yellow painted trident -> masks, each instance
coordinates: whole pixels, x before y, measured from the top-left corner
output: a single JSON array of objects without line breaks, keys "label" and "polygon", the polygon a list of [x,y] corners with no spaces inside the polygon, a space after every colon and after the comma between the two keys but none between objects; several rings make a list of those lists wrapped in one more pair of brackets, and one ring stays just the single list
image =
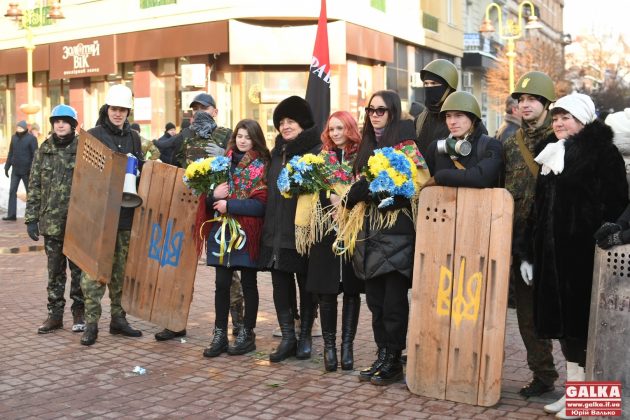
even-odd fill
[{"label": "yellow painted trident", "polygon": [[453,286],[453,274],[446,266],[441,266],[439,288],[437,292],[437,314],[451,317],[455,322],[455,326],[459,327],[463,319],[472,321],[476,321],[478,317],[479,311],[483,277],[481,272],[476,272],[469,277],[466,281],[466,296],[468,300],[464,297],[464,277],[466,261],[462,256],[460,263],[458,278],[457,294],[451,301],[451,297]]}]

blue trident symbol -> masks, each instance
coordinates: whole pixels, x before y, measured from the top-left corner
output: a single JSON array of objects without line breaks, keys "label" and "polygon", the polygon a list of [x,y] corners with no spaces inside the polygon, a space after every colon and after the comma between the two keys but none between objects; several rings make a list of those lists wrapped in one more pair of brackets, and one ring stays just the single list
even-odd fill
[{"label": "blue trident symbol", "polygon": [[173,220],[168,219],[166,233],[162,246],[159,245],[162,241],[162,230],[159,224],[155,222],[152,226],[152,229],[148,254],[149,258],[159,261],[160,266],[170,265],[176,267],[178,266],[181,253],[181,249],[184,236],[184,232],[180,231],[173,234],[172,231]]}]

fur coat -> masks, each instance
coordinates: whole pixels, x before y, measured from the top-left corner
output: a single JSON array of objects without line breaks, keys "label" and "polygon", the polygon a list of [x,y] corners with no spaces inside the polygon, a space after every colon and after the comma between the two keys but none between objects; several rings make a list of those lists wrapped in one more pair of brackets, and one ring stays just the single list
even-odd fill
[{"label": "fur coat", "polygon": [[[623,158],[612,142],[613,136],[612,130],[597,119],[565,142],[564,170],[559,174],[538,175],[533,209],[530,218],[530,260],[534,266],[534,321],[538,338],[587,338],[595,247],[594,232],[606,221],[614,222],[623,211],[628,201],[628,189]],[[536,146],[536,154],[543,150],[549,140],[544,140]]]}]

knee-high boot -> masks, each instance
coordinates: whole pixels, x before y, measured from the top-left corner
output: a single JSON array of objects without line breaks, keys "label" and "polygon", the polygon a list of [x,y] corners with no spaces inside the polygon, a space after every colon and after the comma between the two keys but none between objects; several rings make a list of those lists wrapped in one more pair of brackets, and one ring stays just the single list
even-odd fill
[{"label": "knee-high boot", "polygon": [[341,364],[342,370],[352,370],[354,361],[353,356],[353,341],[355,337],[359,318],[361,301],[359,296],[346,296],[344,293],[342,315],[342,333],[341,356]]},{"label": "knee-high boot", "polygon": [[301,316],[300,335],[297,347],[296,358],[302,360],[311,358],[312,342],[311,333],[316,307],[314,303],[302,305],[301,301]]},{"label": "knee-high boot", "polygon": [[337,313],[337,303],[336,300],[332,302],[319,301],[322,332],[324,343],[324,366],[326,371],[336,371],[338,366],[336,343]]},{"label": "knee-high boot", "polygon": [[279,362],[296,354],[296,346],[295,329],[294,318],[292,310],[288,309],[277,313],[278,320],[282,334],[282,339],[279,345],[274,352],[269,355],[270,362]]}]

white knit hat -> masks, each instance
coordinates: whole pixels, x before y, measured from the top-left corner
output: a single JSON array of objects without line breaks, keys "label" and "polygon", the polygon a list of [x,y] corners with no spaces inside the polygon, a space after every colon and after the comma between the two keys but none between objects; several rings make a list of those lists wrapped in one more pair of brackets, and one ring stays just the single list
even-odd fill
[{"label": "white knit hat", "polygon": [[610,126],[615,134],[615,138],[618,135],[625,135],[625,137],[630,137],[630,108],[627,108],[623,111],[609,114],[605,120],[606,124]]},{"label": "white knit hat", "polygon": [[614,142],[624,156],[624,158],[630,157],[630,108],[627,108],[623,111],[609,114],[604,122],[612,128],[614,134]]},{"label": "white knit hat", "polygon": [[553,104],[550,106],[550,110],[559,108],[568,112],[576,119],[585,125],[594,121],[596,117],[594,103],[588,95],[577,93],[572,93],[559,99]]}]

